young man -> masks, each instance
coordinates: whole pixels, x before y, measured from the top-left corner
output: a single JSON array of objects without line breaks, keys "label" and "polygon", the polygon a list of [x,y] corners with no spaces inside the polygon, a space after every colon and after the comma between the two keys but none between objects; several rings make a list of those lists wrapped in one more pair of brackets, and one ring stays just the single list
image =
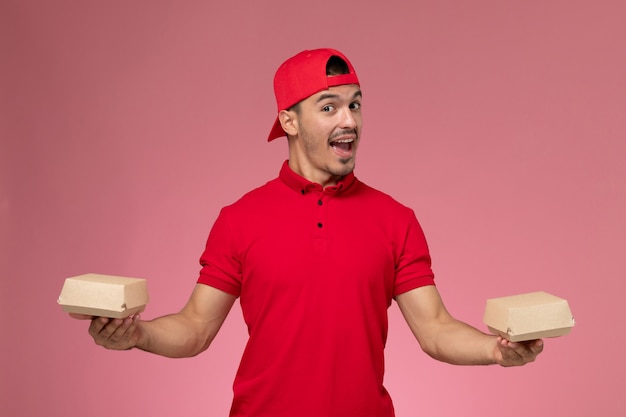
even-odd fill
[{"label": "young man", "polygon": [[249,332],[249,339],[236,376],[231,416],[278,417],[316,417],[329,416],[390,417],[394,415],[391,398],[383,386],[384,349],[387,333],[387,310],[394,298],[422,349],[433,358],[455,364],[480,364],[521,365],[533,361],[543,348],[542,340],[517,344],[483,333],[453,318],[447,311],[435,286],[426,240],[412,210],[359,181],[353,173],[362,125],[360,84],[353,66],[341,52],[329,48],[301,52],[280,65],[273,82],[279,113],[267,140],[287,136],[289,155],[277,178],[243,196],[240,200],[222,210],[209,235],[198,282],[186,306],[178,313],[143,322],[137,316],[124,320],[75,316],[92,319],[89,332],[97,344],[113,349],[137,348],[169,357],[193,357],[208,348],[238,296]]}]

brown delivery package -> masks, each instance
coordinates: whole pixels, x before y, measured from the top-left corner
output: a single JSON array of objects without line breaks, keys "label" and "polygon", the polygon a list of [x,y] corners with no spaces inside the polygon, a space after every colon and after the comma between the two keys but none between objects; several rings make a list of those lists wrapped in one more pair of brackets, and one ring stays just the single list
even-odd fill
[{"label": "brown delivery package", "polygon": [[145,279],[96,274],[92,273],[69,278],[65,280],[58,302],[66,312],[115,318],[124,318],[143,311],[149,300]]},{"label": "brown delivery package", "polygon": [[524,341],[542,338],[562,336],[568,334],[574,325],[574,320],[566,300],[541,291],[536,292],[492,299],[487,300],[483,320],[493,334],[499,335],[513,342]]}]

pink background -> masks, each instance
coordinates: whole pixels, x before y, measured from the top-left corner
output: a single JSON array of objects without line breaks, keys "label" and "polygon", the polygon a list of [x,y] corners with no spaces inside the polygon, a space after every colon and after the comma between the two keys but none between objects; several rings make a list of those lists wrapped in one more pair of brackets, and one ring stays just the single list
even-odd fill
[{"label": "pink background", "polygon": [[545,352],[535,364],[514,370],[497,367],[454,367],[433,361],[420,351],[396,307],[392,305],[386,384],[395,402],[398,416],[621,416],[626,414],[623,308],[626,244],[626,42],[625,7],[622,1],[384,1],[303,2],[283,1],[1,1],[0,6],[1,83],[0,134],[0,262],[1,296],[0,416],[76,416],[143,415],[226,416],[231,402],[231,384],[246,335],[237,305],[209,351],[193,359],[171,360],[139,352],[110,352],[94,345],[86,332],[87,323],[69,319],[56,302],[65,277],[91,272],[148,278],[151,300],[144,319],[179,310],[195,283],[205,239],[220,208],[276,175],[287,154],[285,141],[264,142],[275,115],[271,78],[279,62],[302,49],[329,46],[345,51],[358,69],[364,92],[365,129],[356,172],[358,177],[415,209],[429,240],[440,290],[454,315],[482,329],[482,314],[486,298],[542,290],[567,298],[578,324],[567,337],[547,340]]}]

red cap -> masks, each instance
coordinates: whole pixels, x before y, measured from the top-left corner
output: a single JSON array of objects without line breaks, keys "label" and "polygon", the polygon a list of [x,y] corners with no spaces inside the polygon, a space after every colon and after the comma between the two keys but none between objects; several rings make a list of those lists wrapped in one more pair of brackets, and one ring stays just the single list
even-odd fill
[{"label": "red cap", "polygon": [[[350,84],[359,84],[355,70],[347,58],[338,50],[323,48],[325,49],[306,50],[286,60],[277,70],[274,79],[274,90],[278,108],[278,112],[289,108],[312,95],[335,86]],[[350,73],[333,76],[326,76],[326,67],[328,60],[333,56],[337,56],[345,61]],[[268,142],[286,135],[277,117],[268,137]]]}]

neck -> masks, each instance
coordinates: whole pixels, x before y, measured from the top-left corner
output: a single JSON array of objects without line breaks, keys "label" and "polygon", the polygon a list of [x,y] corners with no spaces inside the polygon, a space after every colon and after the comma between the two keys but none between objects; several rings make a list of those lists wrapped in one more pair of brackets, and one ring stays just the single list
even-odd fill
[{"label": "neck", "polygon": [[288,162],[291,169],[297,174],[311,182],[319,184],[324,188],[331,186],[335,186],[342,177],[338,176],[322,171],[314,169],[308,164],[302,164],[296,159],[290,158]]}]

